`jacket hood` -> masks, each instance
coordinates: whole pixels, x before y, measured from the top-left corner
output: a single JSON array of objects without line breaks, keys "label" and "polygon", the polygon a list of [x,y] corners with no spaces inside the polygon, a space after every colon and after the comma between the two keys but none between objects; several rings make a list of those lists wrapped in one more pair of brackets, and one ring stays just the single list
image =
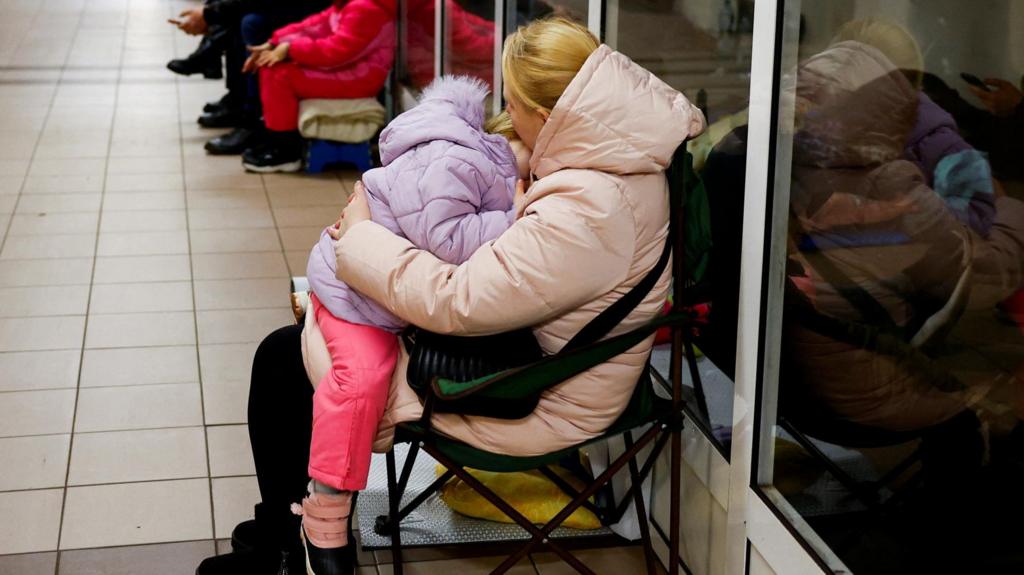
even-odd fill
[{"label": "jacket hood", "polygon": [[877,166],[903,156],[908,134],[915,123],[918,103],[917,92],[898,69],[878,49],[852,40],[837,44],[805,61],[799,66],[796,93],[796,132],[794,136],[794,162],[800,165],[828,168],[853,168]]},{"label": "jacket hood", "polygon": [[624,55],[603,44],[593,52],[559,99],[539,135],[531,159],[531,170],[539,178],[565,168],[590,169],[619,175],[657,172],[666,169],[677,147],[685,140],[701,133],[705,127],[705,119],[702,112],[687,100],[682,94]]},{"label": "jacket hood", "polygon": [[379,143],[382,164],[386,165],[409,150],[425,143],[442,140],[480,151],[497,164],[508,164],[512,153],[507,140],[502,136],[483,132],[484,101],[490,89],[481,81],[467,76],[444,76],[435,80],[424,90],[417,106],[399,115],[382,132]]}]

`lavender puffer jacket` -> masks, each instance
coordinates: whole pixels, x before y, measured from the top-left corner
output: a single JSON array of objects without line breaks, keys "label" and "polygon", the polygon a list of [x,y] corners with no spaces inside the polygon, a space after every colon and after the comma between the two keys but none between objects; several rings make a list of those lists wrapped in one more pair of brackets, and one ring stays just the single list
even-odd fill
[{"label": "lavender puffer jacket", "polygon": [[[394,119],[382,133],[380,140],[381,167],[363,173],[372,220],[447,262],[459,264],[466,260],[483,244],[495,239],[510,226],[514,219],[513,197],[518,171],[512,149],[504,137],[483,132],[484,102],[488,89],[482,82],[471,78],[446,76],[438,79],[425,89],[418,105]],[[321,302],[334,316],[357,324],[370,325],[397,332],[407,324],[381,306],[358,293],[336,278],[335,243],[325,231],[311,252],[307,268],[310,286]]]}]

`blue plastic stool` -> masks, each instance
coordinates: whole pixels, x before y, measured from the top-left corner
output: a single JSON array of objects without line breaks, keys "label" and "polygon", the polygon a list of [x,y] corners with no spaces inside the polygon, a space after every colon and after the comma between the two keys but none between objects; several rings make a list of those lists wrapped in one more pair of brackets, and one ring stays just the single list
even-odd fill
[{"label": "blue plastic stool", "polygon": [[306,172],[311,173],[321,173],[330,165],[342,163],[353,165],[362,173],[372,168],[372,162],[369,142],[365,142],[352,144],[325,140],[311,140],[309,145]]}]

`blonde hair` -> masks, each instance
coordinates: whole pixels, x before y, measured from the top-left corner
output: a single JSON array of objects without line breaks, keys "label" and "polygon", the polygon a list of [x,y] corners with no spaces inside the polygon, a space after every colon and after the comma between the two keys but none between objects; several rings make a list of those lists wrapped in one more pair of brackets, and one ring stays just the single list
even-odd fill
[{"label": "blonde hair", "polygon": [[873,19],[852,20],[843,25],[832,40],[832,44],[844,41],[856,41],[874,47],[884,54],[897,69],[901,70],[915,88],[920,89],[923,79],[924,59],[917,41],[904,27],[888,21]]},{"label": "blonde hair", "polygon": [[512,95],[530,109],[550,112],[558,100],[590,55],[599,45],[599,41],[585,26],[562,17],[556,17],[537,20],[519,28],[505,40],[502,58],[503,80]]},{"label": "blonde hair", "polygon": [[519,138],[514,129],[511,118],[507,111],[502,111],[501,113],[490,118],[484,124],[484,130],[488,133],[501,135],[510,140],[515,140]]}]

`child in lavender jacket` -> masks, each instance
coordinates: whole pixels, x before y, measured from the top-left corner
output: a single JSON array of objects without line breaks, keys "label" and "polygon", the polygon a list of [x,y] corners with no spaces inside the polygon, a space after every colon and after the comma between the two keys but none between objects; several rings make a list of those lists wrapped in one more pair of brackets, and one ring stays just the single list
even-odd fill
[{"label": "child in lavender jacket", "polygon": [[[500,236],[516,218],[513,198],[519,173],[516,157],[507,138],[484,131],[484,100],[489,89],[480,81],[466,77],[441,77],[426,88],[418,105],[394,119],[379,138],[382,167],[365,172],[363,179],[372,220],[448,262],[458,264],[468,259],[479,246]],[[303,533],[307,541],[322,549],[340,548],[348,542],[343,519],[350,514],[351,493],[363,489],[367,482],[372,442],[385,408],[392,373],[399,354],[397,334],[407,323],[337,279],[334,241],[325,230],[310,256],[306,273],[312,290],[310,308],[327,344],[333,365],[315,391],[313,428],[308,472],[313,480],[310,496],[303,501]]]}]

